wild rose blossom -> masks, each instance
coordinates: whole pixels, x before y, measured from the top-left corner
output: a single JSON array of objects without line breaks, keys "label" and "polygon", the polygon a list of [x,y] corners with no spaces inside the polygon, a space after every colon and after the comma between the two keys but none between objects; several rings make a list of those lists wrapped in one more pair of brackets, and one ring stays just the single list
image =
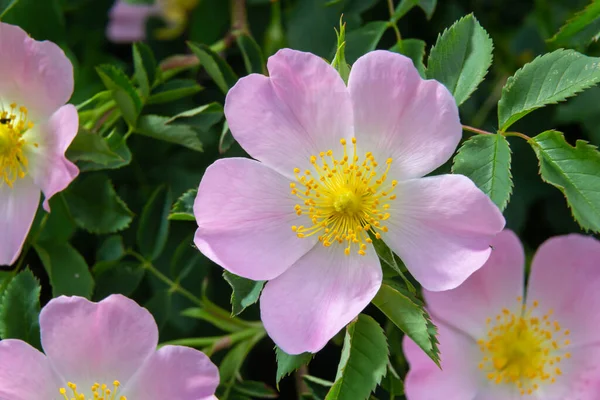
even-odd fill
[{"label": "wild rose blossom", "polygon": [[154,17],[160,17],[166,22],[167,27],[159,29],[156,34],[161,39],[171,39],[176,37],[181,34],[186,25],[189,12],[197,6],[199,0],[157,0],[152,4],[130,4],[123,0],[117,0],[109,12],[109,22],[106,33],[109,40],[118,43],[130,43],[145,40],[146,36],[146,24],[149,18]]},{"label": "wild rose blossom", "polygon": [[165,346],[156,351],[158,340],[158,329],[152,315],[133,301],[121,295],[113,295],[98,303],[93,303],[81,297],[61,297],[51,300],[43,309],[40,315],[41,339],[45,355],[21,340],[0,340],[0,400],[85,400],[102,398],[106,400],[216,400],[214,393],[219,381],[218,369],[201,351],[181,346]]},{"label": "wild rose blossom", "polygon": [[194,243],[210,259],[235,274],[254,280],[268,280],[261,297],[261,316],[268,333],[284,351],[293,354],[318,351],[371,301],[381,286],[382,270],[370,236],[381,238],[401,257],[412,274],[429,290],[444,290],[456,287],[485,262],[490,254],[490,240],[504,227],[504,218],[488,197],[463,175],[445,175],[421,178],[447,161],[454,152],[462,135],[456,102],[440,82],[422,80],[410,59],[388,51],[374,51],[362,57],[353,65],[347,87],[335,69],[315,55],[284,48],[268,60],[269,77],[255,74],[243,78],[227,93],[225,113],[233,136],[254,159],[232,158],[219,160],[208,168],[200,184],[193,211],[199,224]]},{"label": "wild rose blossom", "polygon": [[423,291],[430,311],[438,327],[441,355],[441,370],[409,339],[405,339],[404,346],[410,369],[405,382],[407,400],[512,400],[523,399],[558,400],[597,400],[600,395],[600,344],[598,330],[600,323],[600,297],[597,290],[600,285],[600,240],[576,234],[551,238],[541,245],[533,259],[527,289],[524,288],[524,251],[518,238],[510,231],[505,231],[496,237],[493,243],[494,250],[487,263],[461,286],[453,290],[438,293]]},{"label": "wild rose blossom", "polygon": [[44,209],[50,211],[48,201],[55,194],[65,189],[78,174],[78,168],[65,158],[65,152],[78,131],[78,113],[73,105],[64,105],[72,95],[74,85],[72,64],[58,46],[48,41],[40,42],[33,40],[19,27],[0,22],[0,233],[0,265],[12,264],[18,257],[39,205],[40,191],[45,194]]}]

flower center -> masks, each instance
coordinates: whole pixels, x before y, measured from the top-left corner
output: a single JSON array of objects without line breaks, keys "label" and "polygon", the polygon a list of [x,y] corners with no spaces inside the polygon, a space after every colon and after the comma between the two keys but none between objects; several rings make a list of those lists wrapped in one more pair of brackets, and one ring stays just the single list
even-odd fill
[{"label": "flower center", "polygon": [[[570,358],[571,354],[564,349],[571,343],[568,338],[570,330],[563,330],[559,322],[552,319],[553,310],[549,310],[542,318],[531,316],[531,311],[539,306],[538,302],[534,300],[532,308],[528,311],[523,305],[521,315],[515,315],[506,308],[493,319],[489,317],[486,323],[488,327],[488,335],[478,341],[483,357],[482,361],[479,365],[479,369],[485,371],[487,379],[497,384],[513,384],[520,390],[521,395],[532,394],[543,384],[556,382],[556,377],[562,374],[559,365],[564,358]],[[523,301],[519,296],[518,301]]]},{"label": "flower center", "polygon": [[389,228],[382,223],[390,217],[388,201],[394,200],[397,196],[392,193],[398,182],[394,180],[386,182],[392,159],[387,159],[385,169],[378,172],[378,164],[371,152],[367,152],[362,160],[357,154],[356,139],[352,137],[353,152],[352,156],[348,156],[347,141],[342,138],[340,142],[343,147],[343,158],[335,159],[332,149],[310,157],[310,161],[313,167],[313,172],[307,169],[303,175],[298,167],[293,170],[297,181],[290,183],[291,193],[297,196],[301,202],[295,205],[296,215],[307,215],[312,223],[311,226],[292,226],[292,230],[301,238],[319,234],[318,239],[326,248],[334,243],[345,244],[344,254],[349,255],[353,246],[357,248],[358,255],[366,255],[367,243],[372,243],[369,232],[378,239],[382,237],[380,232],[387,232]]},{"label": "flower center", "polygon": [[105,384],[94,383],[91,388],[91,393],[93,397],[88,397],[84,394],[78,391],[77,385],[71,382],[66,383],[69,389],[63,388],[65,387],[59,389],[59,393],[63,396],[65,400],[126,400],[128,399],[124,396],[117,397],[117,393],[121,385],[119,381],[114,381],[112,390]]},{"label": "flower center", "polygon": [[18,178],[22,178],[26,175],[28,162],[23,152],[23,144],[24,146],[23,134],[29,129],[33,128],[34,124],[27,121],[27,110],[24,106],[17,109],[17,104],[10,104],[10,110],[6,111],[0,104],[0,185],[5,183],[12,188],[13,184]]}]

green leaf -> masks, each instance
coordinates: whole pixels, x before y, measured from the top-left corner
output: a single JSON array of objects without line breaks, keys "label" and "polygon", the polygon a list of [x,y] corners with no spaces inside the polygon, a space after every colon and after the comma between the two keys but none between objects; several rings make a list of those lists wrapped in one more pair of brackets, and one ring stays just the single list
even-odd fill
[{"label": "green leaf", "polygon": [[242,53],[246,69],[248,73],[257,73],[262,74],[266,73],[266,67],[264,57],[260,47],[252,37],[247,34],[243,34],[236,37],[236,42]]},{"label": "green leaf", "polygon": [[418,39],[404,39],[399,43],[398,43],[388,50],[402,54],[410,58],[417,69],[422,78],[426,78],[426,69],[423,60],[424,60],[426,43],[422,40]]},{"label": "green leaf", "polygon": [[0,300],[0,337],[3,339],[20,339],[32,345],[37,348],[41,348],[40,341],[39,319],[40,307],[40,303],[39,299],[41,290],[41,286],[30,270],[24,270],[11,280],[6,287]]},{"label": "green leaf", "polygon": [[[63,8],[60,0],[18,0],[20,1],[9,2],[8,7],[0,17],[3,22],[19,26],[32,37],[38,40],[50,40],[56,43],[63,43],[66,39],[65,19],[63,12]],[[6,3],[6,0],[0,0],[0,4]]]},{"label": "green leaf", "polygon": [[232,309],[232,315],[235,316],[239,315],[247,307],[257,302],[259,298],[264,285],[266,281],[254,281],[233,274],[225,270],[223,274],[224,279],[228,282],[232,289],[231,301]]},{"label": "green leaf", "polygon": [[185,125],[168,125],[169,119],[170,118],[156,115],[145,115],[140,118],[135,131],[136,133],[156,139],[180,145],[188,148],[192,150],[202,152],[203,147],[196,131],[190,127]]},{"label": "green leaf", "polygon": [[148,309],[153,316],[160,330],[167,324],[172,315],[173,292],[168,289],[164,290],[161,290],[154,292],[153,296],[144,304],[144,308]]},{"label": "green leaf", "polygon": [[180,113],[170,118],[167,122],[168,124],[179,123],[197,128],[207,132],[211,127],[222,119],[224,114],[223,106],[217,102],[213,102]]},{"label": "green leaf", "polygon": [[0,20],[3,18],[8,11],[17,4],[20,0],[0,0]]},{"label": "green leaf", "polygon": [[101,65],[95,68],[107,89],[111,90],[112,96],[129,126],[135,127],[139,115],[143,106],[142,100],[129,79],[121,70],[111,65]]},{"label": "green leaf", "polygon": [[389,282],[383,284],[372,302],[377,307],[400,329],[407,335],[439,366],[440,358],[437,337],[437,328],[433,324],[430,317],[424,308],[422,303],[411,294],[402,290],[396,285]]},{"label": "green leaf", "polygon": [[467,176],[503,211],[508,203],[512,190],[511,161],[511,151],[508,142],[505,137],[499,134],[491,134],[489,135],[476,135],[464,142],[454,159],[452,171],[453,173]]},{"label": "green leaf", "polygon": [[375,49],[381,38],[390,25],[387,21],[372,21],[357,29],[351,31],[347,34],[345,50],[348,63],[352,64],[361,56]]},{"label": "green leaf", "polygon": [[593,40],[597,40],[600,35],[600,1],[594,0],[584,9],[576,14],[563,25],[560,29],[548,42],[552,42],[558,45],[587,45]]},{"label": "green leaf", "polygon": [[103,174],[91,174],[79,179],[72,183],[65,193],[65,198],[74,219],[78,226],[92,233],[99,234],[113,233],[127,228],[131,222],[133,214],[126,205],[116,193],[111,182],[107,176]]},{"label": "green leaf", "polygon": [[100,135],[83,129],[80,129],[77,135],[69,147],[67,152],[67,156],[71,161],[76,162],[82,160],[93,162],[102,165],[108,165],[111,163],[124,161],[121,156],[111,149],[106,139]]},{"label": "green leaf", "polygon": [[416,294],[416,289],[412,283],[408,280],[404,274],[406,268],[398,257],[392,251],[383,240],[377,239],[374,235],[370,233],[373,245],[379,258],[382,263],[382,267],[384,267],[384,273],[386,266],[390,268],[396,274],[402,278],[411,293]]},{"label": "green leaf", "polygon": [[105,239],[97,250],[96,259],[99,262],[104,262],[108,261],[110,262],[119,260],[125,256],[125,247],[123,241],[123,237],[119,235],[111,235]]},{"label": "green leaf", "polygon": [[221,90],[223,93],[227,93],[230,88],[236,83],[237,77],[227,62],[207,46],[203,44],[188,43],[189,47],[198,58],[206,71]]},{"label": "green leaf", "polygon": [[309,389],[311,393],[312,399],[317,400],[324,400],[329,390],[333,386],[333,382],[327,381],[320,378],[308,375],[303,375],[303,380]]},{"label": "green leaf", "polygon": [[141,253],[147,260],[152,261],[156,259],[162,252],[165,246],[168,236],[169,226],[168,216],[172,202],[170,189],[160,185],[154,192],[148,200],[144,207],[141,215],[137,233],[137,244]]},{"label": "green leaf", "polygon": [[91,298],[94,286],[94,281],[85,260],[81,254],[67,242],[59,243],[52,241],[40,242],[35,243],[34,247],[49,277],[53,295],[55,297],[62,295],[73,296],[79,296],[87,298]]},{"label": "green leaf", "polygon": [[333,386],[327,395],[326,400],[358,400],[367,399],[386,373],[389,355],[387,342],[384,332],[377,322],[369,316],[362,314],[355,321],[348,325],[341,357],[335,382]]},{"label": "green leaf", "polygon": [[197,189],[191,189],[186,192],[175,202],[169,215],[169,220],[174,220],[195,221],[193,209],[194,202],[197,195]]},{"label": "green leaf", "polygon": [[520,69],[511,77],[507,81],[502,91],[502,95],[498,105],[498,115],[500,131],[504,131],[515,122],[536,109],[549,104],[554,104],[576,94],[581,91],[594,85],[600,81],[600,58],[587,57],[575,51],[560,49],[537,58]]},{"label": "green leaf", "polygon": [[157,87],[148,99],[147,105],[168,103],[193,95],[204,89],[193,80],[189,79],[173,79]]},{"label": "green leaf", "polygon": [[223,359],[219,367],[219,372],[222,385],[230,386],[238,374],[248,354],[257,342],[262,338],[262,334],[258,334],[249,340],[242,341],[233,347]]},{"label": "green leaf", "polygon": [[112,294],[121,294],[125,296],[130,296],[139,285],[145,274],[145,269],[139,262],[115,260],[117,261],[105,261],[97,263],[93,268],[93,272],[95,283],[94,299],[99,300],[103,299]]},{"label": "green leaf", "polygon": [[64,194],[60,193],[51,198],[49,203],[52,211],[46,216],[46,223],[41,227],[41,231],[37,232],[37,240],[42,241],[48,240],[65,242],[70,240],[77,228],[69,209],[64,199]]},{"label": "green leaf", "polygon": [[238,332],[248,328],[245,324],[238,322],[240,320],[232,319],[229,314],[222,315],[214,313],[204,308],[190,308],[185,310],[180,314],[183,316],[203,320],[226,332]]},{"label": "green leaf", "polygon": [[302,366],[307,364],[311,361],[314,356],[314,354],[306,352],[298,355],[291,355],[286,353],[278,347],[275,348],[277,362],[276,383],[278,387],[280,381],[286,376],[292,373]]},{"label": "green leaf", "polygon": [[485,76],[492,61],[493,43],[488,34],[473,15],[469,14],[453,24],[450,28],[446,29],[438,38],[435,45],[431,50],[428,60],[427,73],[427,78],[437,80],[445,85],[454,96],[458,106],[466,101]]},{"label": "green leaf", "polygon": [[562,132],[552,131],[546,131],[533,138],[530,142],[539,160],[542,179],[546,182],[558,188],[565,196],[574,217],[583,229],[600,232],[600,154],[595,147],[582,140],[578,140],[575,147],[570,146],[565,140]]},{"label": "green leaf", "polygon": [[243,381],[233,386],[233,391],[243,395],[249,396],[253,399],[276,399],[279,395],[274,389],[262,382],[250,381]]},{"label": "green leaf", "polygon": [[229,129],[227,121],[225,121],[222,128],[221,134],[219,140],[218,148],[219,154],[223,154],[228,151],[235,142],[235,140],[230,130]]},{"label": "green leaf", "polygon": [[347,85],[350,72],[350,67],[347,62],[345,52],[346,43],[345,32],[346,28],[346,24],[342,22],[342,18],[341,16],[339,31],[336,28],[337,43],[336,52],[332,61],[331,64],[338,72],[342,78]]},{"label": "green leaf", "polygon": [[398,4],[392,17],[392,21],[396,22],[416,6],[419,6],[425,13],[429,20],[432,16],[437,4],[437,0],[401,0],[399,4]]},{"label": "green leaf", "polygon": [[143,97],[148,97],[156,79],[157,64],[152,51],[149,46],[141,42],[133,43],[133,58],[136,80],[139,86]]},{"label": "green leaf", "polygon": [[107,169],[117,169],[130,164],[132,159],[132,155],[123,136],[114,129],[105,139],[111,151],[118,156],[111,159],[112,160],[105,159],[106,163],[100,163],[92,161],[86,161],[82,160],[78,164],[81,172],[102,170]]},{"label": "green leaf", "polygon": [[175,250],[170,262],[170,275],[176,283],[181,282],[186,282],[186,279],[191,272],[208,274],[210,268],[210,261],[199,252],[198,249],[193,246],[194,233],[192,232],[182,240]]}]

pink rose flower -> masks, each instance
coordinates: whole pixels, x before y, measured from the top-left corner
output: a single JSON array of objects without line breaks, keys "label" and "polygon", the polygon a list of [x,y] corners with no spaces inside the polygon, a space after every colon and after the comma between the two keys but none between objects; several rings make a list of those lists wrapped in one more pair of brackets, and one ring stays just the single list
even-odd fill
[{"label": "pink rose flower", "polygon": [[441,370],[407,337],[404,342],[405,353],[411,368],[404,384],[407,400],[505,400],[528,399],[559,400],[598,400],[600,391],[600,344],[598,330],[600,323],[600,240],[576,234],[551,238],[541,245],[533,259],[527,289],[523,288],[525,259],[522,245],[512,231],[504,231],[496,237],[493,244],[494,250],[487,263],[461,286],[453,290],[438,293],[423,291],[426,301],[439,330],[442,369]]},{"label": "pink rose flower", "polygon": [[219,382],[218,369],[203,352],[180,346],[165,346],[156,351],[158,340],[158,329],[152,315],[133,301],[121,295],[113,295],[98,303],[93,303],[81,297],[61,297],[51,300],[43,309],[40,315],[41,337],[45,355],[24,342],[17,340],[0,340],[0,400],[41,400],[90,399],[103,398],[109,400],[216,400],[214,393]]},{"label": "pink rose flower", "polygon": [[149,18],[154,17],[161,17],[167,26],[156,30],[156,36],[158,39],[165,40],[173,39],[182,34],[186,26],[188,17],[190,13],[198,4],[199,0],[157,0],[152,4],[130,4],[122,0],[117,0],[109,12],[109,22],[106,33],[109,40],[118,43],[129,43],[146,40],[146,24]]},{"label": "pink rose flower", "polygon": [[122,0],[117,0],[109,12],[109,22],[106,33],[109,40],[118,43],[130,43],[144,40],[146,36],[146,22],[150,17],[160,15],[161,11],[159,4],[146,5],[144,4],[130,4]]},{"label": "pink rose flower", "polygon": [[74,85],[72,64],[59,47],[48,41],[40,42],[33,40],[19,27],[0,22],[0,233],[0,265],[13,264],[18,257],[39,205],[40,191],[45,194],[44,209],[49,212],[49,199],[55,194],[65,189],[79,173],[77,167],[65,158],[65,152],[78,131],[78,115],[74,106],[65,104],[72,94]]},{"label": "pink rose flower", "polygon": [[269,76],[253,74],[243,78],[229,91],[225,104],[225,112],[233,137],[255,159],[233,158],[219,160],[208,168],[200,184],[194,210],[199,227],[195,237],[196,246],[209,258],[232,273],[254,280],[268,280],[261,297],[261,317],[270,336],[286,353],[316,352],[367,306],[379,289],[382,281],[382,270],[369,234],[382,239],[401,257],[412,274],[429,290],[444,290],[456,287],[485,262],[490,254],[490,240],[503,228],[505,221],[497,207],[466,176],[446,175],[421,178],[450,159],[461,138],[461,127],[457,107],[451,93],[438,81],[422,80],[410,59],[388,51],[374,51],[360,58],[352,68],[347,87],[334,68],[316,55],[285,49],[268,59]]}]

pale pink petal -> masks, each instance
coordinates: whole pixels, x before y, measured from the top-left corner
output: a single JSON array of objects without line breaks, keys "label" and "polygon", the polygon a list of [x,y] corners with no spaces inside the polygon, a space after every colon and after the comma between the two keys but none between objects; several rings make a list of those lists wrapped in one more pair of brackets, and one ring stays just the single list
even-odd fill
[{"label": "pale pink petal", "polygon": [[243,78],[229,91],[225,104],[225,113],[233,136],[252,157],[263,162],[286,176],[293,177],[294,168],[304,169],[310,166],[309,160],[311,155],[317,155],[330,149],[334,151],[343,149],[338,141],[344,137],[352,137],[352,109],[347,88],[337,72],[327,62],[312,54],[283,48],[268,60],[269,77],[253,74]]},{"label": "pale pink petal", "polygon": [[436,322],[439,332],[438,338],[440,342],[441,360],[442,370],[406,335],[403,342],[404,352],[410,368],[405,380],[404,388],[407,400],[474,400],[483,382],[478,366],[482,356],[476,343],[473,339],[442,324]]},{"label": "pale pink petal", "polygon": [[107,36],[109,40],[118,43],[130,43],[144,40],[146,36],[146,23],[149,17],[160,14],[160,8],[156,5],[129,4],[121,0],[117,0],[109,13],[109,23],[107,29]]},{"label": "pale pink petal", "polygon": [[59,387],[60,383],[54,374],[46,356],[23,341],[7,339],[0,341],[0,399],[5,400],[47,400],[54,399],[59,397]]},{"label": "pale pink petal", "polygon": [[458,286],[487,261],[491,252],[490,245],[494,236],[503,229],[505,221],[501,213],[488,197],[475,186],[472,181],[462,175],[442,175],[400,182],[395,191],[397,199],[389,202],[390,206],[389,232],[383,235],[384,241],[399,255],[415,278],[428,290],[437,291],[452,289]]},{"label": "pale pink petal", "polygon": [[194,212],[199,227],[195,237],[195,243],[202,253],[216,263],[233,273],[253,280],[265,280],[277,277],[313,247],[316,242],[317,237],[298,238],[291,228],[295,225],[302,225],[305,221],[295,214],[294,206],[298,200],[290,191],[289,180],[263,164],[253,160],[242,158],[221,159],[208,167],[201,182],[194,206]]},{"label": "pale pink petal", "polygon": [[518,238],[512,231],[504,230],[490,241],[493,249],[489,258],[482,268],[475,272],[462,284],[454,289],[441,292],[424,291],[424,295],[430,311],[437,319],[471,336],[477,340],[487,335],[486,319],[495,317],[504,309],[510,310],[518,315],[521,309],[524,293],[524,271],[525,261],[523,248]]},{"label": "pale pink petal", "polygon": [[119,380],[123,385],[138,370],[155,350],[158,342],[158,330],[154,319],[150,313],[133,301],[121,295],[113,295],[96,304],[80,297],[61,297],[53,299],[42,309],[40,320],[42,344],[46,354],[56,370],[66,379],[84,388],[89,388],[96,382],[111,384],[115,380]]},{"label": "pale pink petal", "polygon": [[12,102],[25,107],[29,110],[29,119],[35,122],[42,121],[53,113],[61,106],[67,102],[72,94],[74,85],[72,64],[61,49],[54,43],[47,41],[39,42],[29,37],[27,33],[19,27],[0,22],[0,78],[0,94],[1,92],[0,107],[7,109]]},{"label": "pale pink petal", "polygon": [[128,399],[159,400],[195,400],[210,399],[214,394],[219,382],[219,372],[217,368],[205,354],[195,349],[179,346],[164,346],[149,358],[145,364],[132,380],[119,395],[125,395]]},{"label": "pale pink petal", "polygon": [[39,204],[40,194],[40,190],[28,176],[24,178],[15,180],[11,189],[5,182],[0,182],[0,265],[11,265],[18,259],[23,245],[30,229]]},{"label": "pale pink petal", "polygon": [[563,358],[560,364],[562,375],[556,377],[556,381],[554,384],[542,386],[539,391],[537,398],[540,400],[598,400],[600,393],[600,363],[597,362],[600,358],[600,345],[582,346],[581,347],[570,350],[571,357],[568,359]]},{"label": "pale pink petal", "polygon": [[37,186],[41,188],[45,196],[44,209],[49,212],[49,199],[55,194],[63,190],[75,179],[79,172],[75,164],[66,159],[65,152],[77,134],[78,130],[78,114],[76,108],[71,105],[65,105],[53,114],[48,121],[26,132],[24,138],[26,143],[25,154],[29,162],[28,171],[32,176]]},{"label": "pale pink petal", "polygon": [[410,59],[399,54],[386,51],[373,51],[358,59],[351,69],[348,85],[354,110],[355,130],[358,143],[363,150],[372,152],[383,160],[389,157],[393,159],[391,176],[397,179],[406,179],[420,177],[432,171],[448,160],[454,152],[461,138],[462,130],[457,107],[453,96],[441,83],[431,80],[423,81]]},{"label": "pale pink petal", "polygon": [[315,353],[325,346],[327,342],[362,311],[374,297],[381,286],[382,278],[381,266],[373,248],[368,249],[365,256],[355,254],[345,255],[342,245],[336,243],[330,247],[316,246],[281,276],[267,283],[263,290],[260,302],[261,318],[269,335],[280,348],[289,354],[298,354],[304,352]]},{"label": "pale pink petal", "polygon": [[527,297],[528,306],[531,307],[534,301],[538,301],[540,306],[536,308],[535,313],[542,315],[553,309],[552,319],[558,321],[562,329],[570,330],[570,340],[573,346],[580,346],[586,344],[600,344],[600,337],[598,333],[600,322],[600,242],[592,237],[574,234],[551,238],[543,243],[535,255],[532,264]]}]

